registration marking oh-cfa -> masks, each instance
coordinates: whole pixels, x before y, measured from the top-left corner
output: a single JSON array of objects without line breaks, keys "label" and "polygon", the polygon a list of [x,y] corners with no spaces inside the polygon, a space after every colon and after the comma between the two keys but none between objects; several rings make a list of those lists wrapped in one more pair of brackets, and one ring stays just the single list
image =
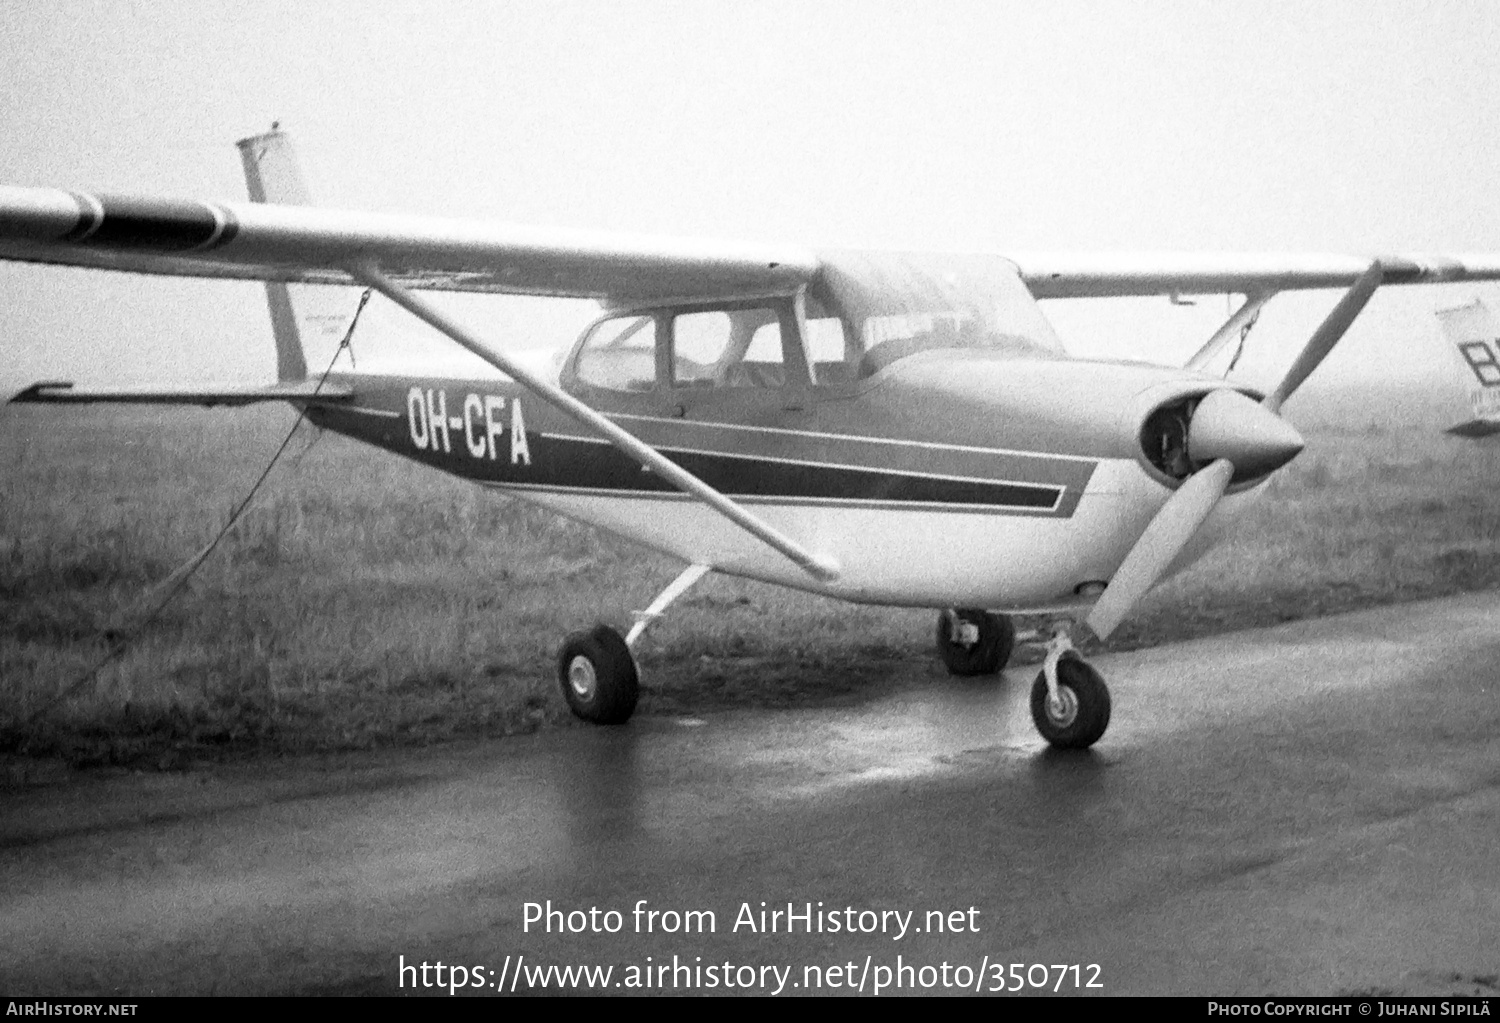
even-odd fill
[{"label": "registration marking oh-cfa", "polygon": [[505,423],[504,412],[508,399],[503,396],[470,392],[462,400],[459,414],[450,415],[445,389],[414,386],[409,390],[407,403],[409,434],[417,450],[451,453],[460,440],[472,458],[498,460],[501,448],[500,438],[509,430],[511,464],[532,464],[521,402],[518,398],[509,399],[510,412],[509,423]]}]

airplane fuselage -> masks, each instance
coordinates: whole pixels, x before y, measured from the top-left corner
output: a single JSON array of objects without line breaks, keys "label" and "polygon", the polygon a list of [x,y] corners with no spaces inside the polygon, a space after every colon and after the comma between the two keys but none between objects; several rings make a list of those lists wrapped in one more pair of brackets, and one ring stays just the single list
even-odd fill
[{"label": "airplane fuselage", "polygon": [[[569,417],[510,380],[344,375],[330,381],[354,392],[348,402],[311,406],[308,416],[317,424],[717,570],[861,602],[937,607],[1054,608],[1085,604],[1107,580],[1175,485],[1141,457],[1141,422],[1151,409],[1179,396],[1224,386],[1217,379],[1156,367],[1043,358],[999,358],[985,353],[930,352],[908,358],[857,384],[758,390],[667,388],[643,394],[593,392],[585,397],[612,420],[712,486],[845,566],[838,578],[823,583],[647,470]],[[1248,496],[1237,492],[1214,515],[1231,516]],[[1207,549],[1212,527],[1180,563]]]}]

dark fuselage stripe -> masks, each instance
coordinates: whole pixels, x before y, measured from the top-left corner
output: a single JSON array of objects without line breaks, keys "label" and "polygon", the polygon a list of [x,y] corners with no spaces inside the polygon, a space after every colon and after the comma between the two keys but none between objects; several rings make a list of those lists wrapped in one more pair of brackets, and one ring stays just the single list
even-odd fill
[{"label": "dark fuselage stripe", "polygon": [[[984,484],[989,486],[1006,485],[1031,488],[1046,487],[1060,495],[1065,488],[1037,481],[1023,481],[914,470],[891,465],[881,466],[861,465],[814,459],[777,456],[757,453],[727,452],[667,445],[656,448],[660,453],[681,465],[686,458],[695,456],[735,460],[741,463],[776,464],[815,469],[819,471],[838,470],[867,473],[874,472],[904,478],[931,480],[943,482]],[[609,448],[611,443],[603,438],[589,438],[560,434],[542,434],[548,439],[577,444],[592,444]]]},{"label": "dark fuselage stripe", "polygon": [[[927,477],[877,470],[757,459],[752,457],[663,449],[664,455],[717,490],[733,497],[775,497],[997,506],[1047,512],[1057,508],[1064,490],[1056,486]],[[597,491],[675,492],[676,487],[648,472],[612,447],[533,433],[530,442],[531,465],[523,467],[504,465],[497,482],[516,482],[546,487],[580,487]],[[500,463],[473,460],[476,470]]]},{"label": "dark fuselage stripe", "polygon": [[[1076,489],[1086,486],[1097,460],[1071,456],[1055,456],[1041,452],[1018,452],[995,448],[904,441],[851,434],[844,435],[703,422],[635,419],[628,422],[633,434],[662,451],[700,451],[876,470],[901,474]],[[559,436],[578,436],[572,430],[556,431]]]},{"label": "dark fuselage stripe", "polygon": [[607,415],[614,421],[626,420],[647,424],[656,424],[678,431],[688,428],[713,429],[753,434],[781,436],[803,440],[922,449],[931,451],[1000,456],[1043,460],[1049,462],[1076,462],[1091,465],[1097,460],[1091,456],[1064,454],[917,440],[906,438],[783,428],[708,420],[691,420],[611,412]]},{"label": "dark fuselage stripe", "polygon": [[[836,498],[821,498],[780,495],[764,496],[732,494],[733,499],[747,506],[824,507],[851,509],[936,512],[966,514],[991,514],[1052,516],[1049,509],[998,506],[993,504],[965,504],[953,502],[881,500],[848,497]],[[691,502],[699,499],[680,491],[626,490],[601,491],[597,488],[535,485],[492,481],[478,481],[484,486],[498,491],[513,492],[523,496],[527,493],[601,498],[610,500],[627,498],[652,501]]]}]

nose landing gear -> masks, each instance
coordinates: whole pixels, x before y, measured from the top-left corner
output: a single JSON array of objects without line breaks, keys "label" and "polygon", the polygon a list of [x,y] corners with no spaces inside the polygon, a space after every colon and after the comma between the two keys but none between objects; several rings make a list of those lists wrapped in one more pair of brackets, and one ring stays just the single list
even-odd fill
[{"label": "nose landing gear", "polygon": [[1055,624],[1046,642],[1043,668],[1034,681],[1030,696],[1030,705],[1034,723],[1038,731],[1049,744],[1058,749],[1084,749],[1099,741],[1107,728],[1111,713],[1111,700],[1102,676],[1078,655],[1070,640],[1071,622],[1062,621]]},{"label": "nose landing gear", "polygon": [[1035,677],[1030,696],[1031,713],[1038,732],[1052,746],[1061,749],[1085,749],[1099,740],[1107,728],[1111,713],[1111,699],[1101,674],[1079,656],[1071,641],[1071,620],[1054,621],[1046,630],[1034,630],[1018,635],[1010,617],[980,610],[950,608],[939,615],[936,638],[939,653],[949,672],[956,676],[992,675],[1003,669],[1017,643],[1040,648],[1044,654],[1043,670]]}]

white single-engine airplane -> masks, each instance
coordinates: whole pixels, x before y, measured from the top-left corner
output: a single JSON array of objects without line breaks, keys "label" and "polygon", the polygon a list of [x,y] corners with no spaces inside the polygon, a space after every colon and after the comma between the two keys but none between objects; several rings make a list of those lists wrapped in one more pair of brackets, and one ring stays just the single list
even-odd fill
[{"label": "white single-engine airplane", "polygon": [[[562,691],[577,716],[599,723],[625,722],[638,699],[634,649],[648,624],[707,572],[731,573],[855,602],[939,608],[938,649],[953,674],[996,673],[1018,638],[1007,613],[1047,612],[1055,624],[1030,639],[1046,647],[1030,701],[1036,727],[1054,747],[1087,748],[1106,731],[1111,701],[1102,679],[1071,647],[1074,615],[1104,639],[1158,581],[1189,562],[1304,442],[1278,413],[1382,285],[1500,279],[1500,256],[1007,256],[825,251],[631,237],[311,208],[284,135],[274,132],[241,142],[253,204],[107,196],[40,188],[0,187],[0,258],[133,272],[267,281],[281,379],[270,387],[84,391],[65,384],[34,384],[15,400],[240,403],[280,399],[305,409],[310,421],[630,538],[688,563],[623,636],[605,625],[567,637],[557,656]],[[504,373],[508,380],[308,372],[287,287],[278,281],[363,286],[379,292]],[[1184,367],[1069,359],[1036,302],[1040,298],[1218,293],[1244,294],[1245,301]],[[559,363],[543,370],[498,349],[423,297],[427,289],[598,299],[605,310]],[[1204,367],[1244,332],[1274,293],[1322,287],[1345,292],[1270,394],[1230,384]]]}]

